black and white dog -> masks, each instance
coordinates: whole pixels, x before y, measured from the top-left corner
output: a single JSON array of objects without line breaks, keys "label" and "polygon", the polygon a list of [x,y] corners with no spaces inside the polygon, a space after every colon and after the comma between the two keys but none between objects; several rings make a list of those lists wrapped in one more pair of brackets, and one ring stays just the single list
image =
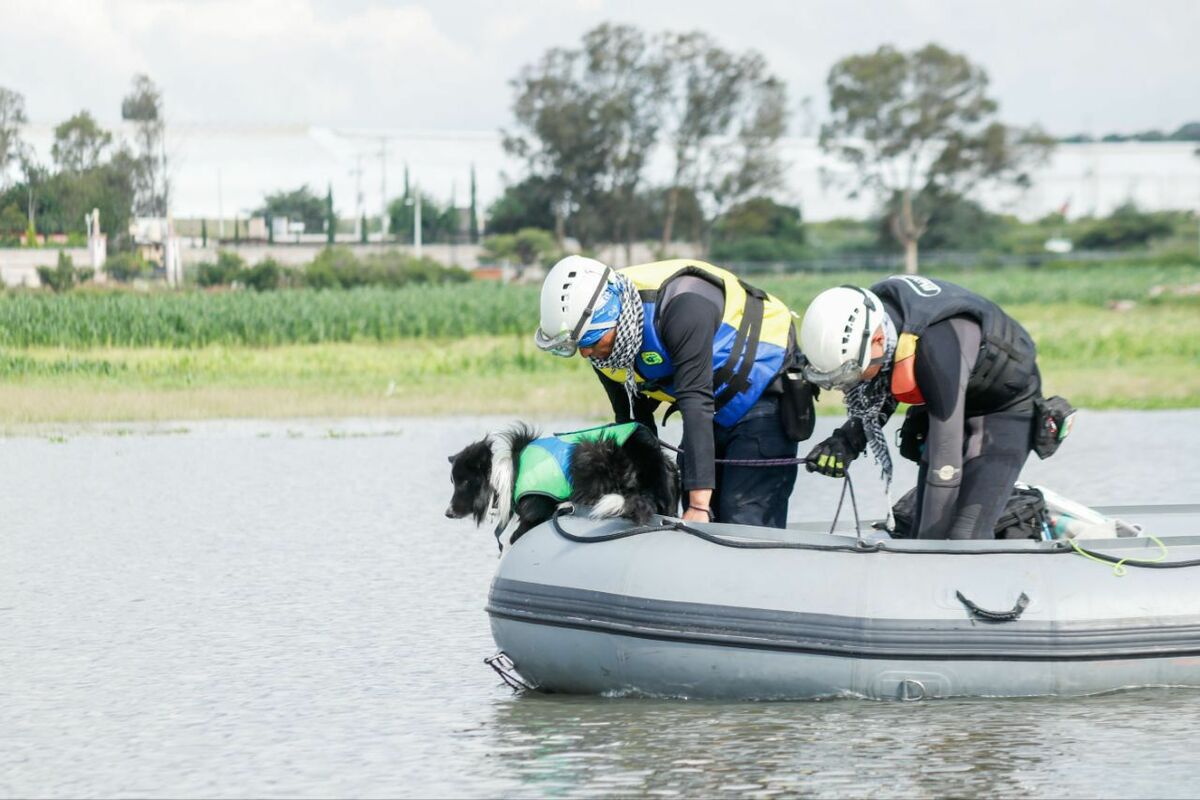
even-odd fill
[{"label": "black and white dog", "polygon": [[[676,464],[663,453],[654,434],[644,426],[639,426],[621,446],[609,438],[578,442],[570,455],[571,503],[592,507],[591,517],[627,517],[637,524],[646,524],[654,513],[673,515],[678,511],[679,478]],[[515,515],[519,523],[510,540],[514,542],[527,531],[550,518],[559,504],[556,500],[543,495],[527,494],[513,506],[513,490],[521,453],[529,443],[539,438],[538,431],[519,422],[508,430],[487,436],[449,457],[454,492],[444,515],[450,518],[473,517],[479,526],[494,513],[497,539]]]}]

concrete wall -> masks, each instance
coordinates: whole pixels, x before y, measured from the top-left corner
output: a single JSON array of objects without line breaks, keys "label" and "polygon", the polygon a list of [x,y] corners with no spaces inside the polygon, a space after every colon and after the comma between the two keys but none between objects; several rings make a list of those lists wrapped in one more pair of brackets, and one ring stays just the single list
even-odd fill
[{"label": "concrete wall", "polygon": [[[198,240],[184,239],[181,254],[185,268],[204,262],[215,261],[219,249],[236,252],[251,266],[269,257],[286,266],[299,267],[311,262],[323,248],[323,244],[275,244],[249,243],[219,248],[212,243],[206,248],[200,247]],[[0,248],[0,278],[6,286],[40,286],[36,270],[38,266],[54,267],[60,250],[52,248]],[[464,244],[459,245],[433,244],[423,246],[423,255],[449,266],[456,265],[469,270],[477,269],[482,248],[478,245]],[[624,245],[600,245],[594,256],[614,267],[622,267],[632,263],[645,263],[656,259],[657,244],[639,242],[632,246],[631,260],[627,260]],[[411,253],[413,248],[406,245],[355,244],[340,245],[360,256],[392,250]],[[674,243],[667,255],[671,257],[699,257],[700,246],[690,243]],[[86,248],[63,248],[78,267],[90,266],[90,257]]]},{"label": "concrete wall", "polygon": [[[56,267],[60,248],[0,248],[0,278],[6,286],[21,286],[38,287],[40,283],[36,270],[39,266]],[[90,258],[87,248],[64,248],[60,251],[70,256],[77,267],[90,267]]]},{"label": "concrete wall", "polygon": [[[183,260],[186,266],[216,259],[218,249],[236,252],[249,264],[254,264],[269,257],[284,265],[301,266],[313,260],[325,244],[276,244],[250,243],[233,246],[226,245],[219,248],[211,242],[208,248],[189,247],[185,241]],[[458,266],[472,271],[480,265],[481,246],[469,244],[450,245],[446,244],[428,244],[423,246],[423,255],[448,266]],[[632,259],[627,261],[624,245],[602,245],[596,249],[596,257],[615,267],[622,267],[632,263],[643,263],[655,260],[657,244],[638,242],[632,246]],[[377,244],[338,244],[360,256],[389,251],[412,253],[412,246],[395,244],[383,245]],[[698,257],[700,246],[690,243],[674,243],[668,255],[680,257]]]}]

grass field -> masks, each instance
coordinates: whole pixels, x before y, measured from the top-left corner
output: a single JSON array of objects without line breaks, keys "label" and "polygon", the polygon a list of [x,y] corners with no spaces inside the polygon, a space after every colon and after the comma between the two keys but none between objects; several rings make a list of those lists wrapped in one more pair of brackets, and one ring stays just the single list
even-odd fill
[{"label": "grass field", "polygon": [[[492,413],[516,416],[604,416],[607,402],[583,360],[550,358],[534,349],[529,332],[536,323],[537,287],[470,286],[389,290],[250,292],[156,294],[82,293],[59,296],[40,293],[0,294],[0,424],[255,417]],[[1065,270],[1052,269],[945,274],[999,301],[1036,336],[1048,391],[1064,394],[1081,407],[1200,407],[1200,297],[1174,291],[1200,282],[1197,267],[1107,266]],[[758,276],[752,280],[802,310],[812,295],[833,284],[873,282],[877,274]],[[1109,303],[1134,300],[1132,310],[1110,310]],[[822,404],[826,411],[840,410],[835,397]]]}]

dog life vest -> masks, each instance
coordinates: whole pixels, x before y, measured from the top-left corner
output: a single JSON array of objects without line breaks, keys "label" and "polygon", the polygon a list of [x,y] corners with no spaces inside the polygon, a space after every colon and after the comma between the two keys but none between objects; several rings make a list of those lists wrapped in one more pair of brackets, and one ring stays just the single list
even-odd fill
[{"label": "dog life vest", "polygon": [[[635,360],[635,379],[642,394],[667,403],[675,402],[672,380],[675,369],[658,332],[658,297],[670,281],[685,275],[699,277],[721,287],[725,299],[722,319],[713,341],[713,364],[714,421],[724,427],[732,427],[759,398],[785,365],[788,355],[793,316],[785,304],[776,298],[743,282],[731,272],[700,261],[677,259],[627,267],[618,271],[632,280],[639,291],[644,307],[644,321],[642,347]],[[618,383],[624,383],[626,370],[603,368],[601,372]]]},{"label": "dog life vest", "polygon": [[999,410],[1032,393],[1036,363],[1036,348],[1032,339],[1022,326],[991,301],[952,283],[911,275],[890,277],[871,286],[870,290],[898,311],[901,318],[891,377],[891,392],[897,400],[915,405],[924,404],[924,399],[916,382],[915,365],[920,337],[930,325],[957,316],[967,316],[977,321],[982,330],[980,351],[969,378],[966,390],[966,411],[977,413],[986,413]]},{"label": "dog life vest", "polygon": [[571,456],[577,444],[582,441],[612,440],[619,446],[624,444],[641,424],[636,422],[613,424],[533,440],[520,452],[514,480],[514,502],[529,494],[543,495],[560,502],[570,498],[573,487],[570,474]]}]

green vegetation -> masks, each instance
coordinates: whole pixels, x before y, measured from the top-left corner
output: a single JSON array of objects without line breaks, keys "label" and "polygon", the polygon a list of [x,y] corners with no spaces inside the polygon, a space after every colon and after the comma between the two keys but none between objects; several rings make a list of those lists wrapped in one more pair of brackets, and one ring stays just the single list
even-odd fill
[{"label": "green vegetation", "polygon": [[515,233],[507,234],[496,234],[484,240],[483,257],[496,261],[510,261],[524,268],[538,263],[548,267],[564,255],[550,232],[535,228],[523,228]]},{"label": "green vegetation", "polygon": [[799,208],[779,204],[769,198],[757,197],[736,205],[718,219],[714,226],[711,256],[715,262],[771,262],[804,260],[811,255],[805,244],[806,237]]},{"label": "green vegetation", "polygon": [[259,346],[366,341],[384,342],[413,337],[458,337],[481,334],[526,332],[537,313],[536,287],[504,287],[493,284],[419,285],[400,291],[378,288],[358,288],[347,291],[289,290],[274,292],[177,292],[79,291],[63,295],[34,292],[10,292],[0,295],[0,347],[201,347],[213,344]]},{"label": "green vegetation", "polygon": [[[77,420],[170,419],[224,416],[492,413],[529,416],[575,414],[604,416],[607,402],[582,359],[558,360],[534,349],[529,333],[537,314],[537,286],[470,283],[458,285],[417,285],[395,289],[151,292],[80,290],[67,294],[11,290],[0,295],[0,423]],[[1047,387],[1086,407],[1200,407],[1200,268],[1189,265],[1072,266],[942,273],[1000,302],[1035,334]],[[847,272],[818,275],[756,276],[751,280],[802,311],[811,296],[833,284],[873,282],[879,273]],[[827,413],[842,413],[837,394],[821,403]]]}]

